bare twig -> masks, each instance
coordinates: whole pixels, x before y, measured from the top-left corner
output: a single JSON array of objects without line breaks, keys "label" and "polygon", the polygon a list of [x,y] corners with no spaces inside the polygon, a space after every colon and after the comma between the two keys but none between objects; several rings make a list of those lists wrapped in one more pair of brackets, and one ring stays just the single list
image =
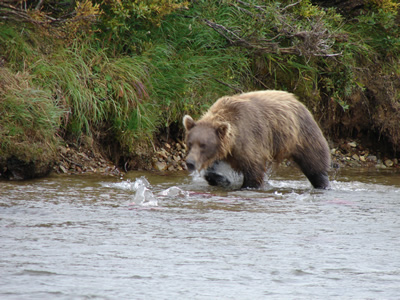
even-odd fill
[{"label": "bare twig", "polygon": [[292,7],[297,5],[297,4],[301,3],[302,0],[300,0],[296,2],[288,5],[285,7],[281,9],[281,13],[282,12]]},{"label": "bare twig", "polygon": [[236,0],[236,2],[245,6],[249,7],[253,7],[263,12],[267,12],[266,11],[262,6],[260,6],[252,4],[250,4],[246,2],[240,0]]},{"label": "bare twig", "polygon": [[40,0],[37,5],[36,4],[35,10],[40,10],[44,2],[44,0]]},{"label": "bare twig", "polygon": [[219,83],[228,87],[233,90],[237,93],[243,93],[243,89],[242,91],[241,89],[231,85],[220,80],[216,78],[212,78]]}]

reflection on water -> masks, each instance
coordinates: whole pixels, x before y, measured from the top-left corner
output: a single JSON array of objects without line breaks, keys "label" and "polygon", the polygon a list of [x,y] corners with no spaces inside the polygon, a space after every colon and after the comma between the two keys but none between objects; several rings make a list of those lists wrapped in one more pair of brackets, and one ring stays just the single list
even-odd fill
[{"label": "reflection on water", "polygon": [[27,182],[0,182],[0,299],[332,299],[400,299],[400,176],[393,171],[343,170],[332,180],[332,191],[313,190],[308,182],[296,169],[284,168],[274,175],[262,190],[226,190],[208,186],[204,180],[181,174],[160,175],[132,172],[123,179],[94,176],[59,176]]}]

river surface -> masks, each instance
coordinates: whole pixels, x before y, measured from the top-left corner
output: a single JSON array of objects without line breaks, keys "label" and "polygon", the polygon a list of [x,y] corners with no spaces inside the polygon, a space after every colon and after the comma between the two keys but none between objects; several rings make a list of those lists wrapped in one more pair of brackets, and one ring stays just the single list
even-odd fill
[{"label": "river surface", "polygon": [[314,190],[306,179],[295,169],[282,167],[262,190],[226,190],[209,186],[200,178],[178,173],[165,175],[132,171],[122,178],[89,175],[73,176],[54,176],[43,179],[24,182],[0,182],[0,299],[400,299],[400,172],[384,170],[342,170],[332,178],[332,189],[326,191]]}]

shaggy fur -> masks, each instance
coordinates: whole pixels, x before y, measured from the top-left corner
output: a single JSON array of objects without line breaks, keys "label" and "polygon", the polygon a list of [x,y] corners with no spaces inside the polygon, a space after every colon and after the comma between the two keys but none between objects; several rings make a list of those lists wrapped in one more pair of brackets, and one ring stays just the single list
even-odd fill
[{"label": "shaggy fur", "polygon": [[214,162],[222,160],[228,162],[235,171],[243,173],[244,179],[242,188],[253,187],[258,187],[262,184],[267,165],[274,161],[278,162],[286,158],[293,159],[310,181],[315,188],[326,188],[330,186],[327,173],[330,163],[330,153],[326,140],[311,114],[305,106],[297,100],[294,95],[283,91],[276,91],[272,90],[246,93],[238,95],[222,97],[215,102],[199,121],[195,122],[190,116],[186,115],[183,120],[186,131],[186,142],[189,150],[186,161],[189,170],[198,170],[210,168]]}]

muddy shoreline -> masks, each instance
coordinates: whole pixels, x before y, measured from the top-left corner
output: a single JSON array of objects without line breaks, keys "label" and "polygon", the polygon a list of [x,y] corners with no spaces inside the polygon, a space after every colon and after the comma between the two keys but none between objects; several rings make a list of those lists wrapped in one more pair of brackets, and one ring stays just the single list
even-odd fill
[{"label": "muddy shoreline", "polygon": [[[60,174],[73,174],[96,173],[111,176],[123,176],[125,172],[130,171],[124,166],[117,166],[98,151],[87,147],[77,147],[70,144],[65,146],[60,146],[58,160],[53,168],[53,173]],[[400,160],[397,158],[387,157],[380,154],[364,148],[359,142],[352,140],[344,140],[334,144],[331,150],[332,168],[350,167],[357,168],[400,169]],[[142,163],[138,162],[135,169],[159,172],[173,172],[186,170],[185,160],[186,152],[185,144],[181,141],[163,142],[159,147],[155,147],[155,151],[150,159],[151,163]],[[283,161],[282,166],[291,164],[287,161]]]}]

